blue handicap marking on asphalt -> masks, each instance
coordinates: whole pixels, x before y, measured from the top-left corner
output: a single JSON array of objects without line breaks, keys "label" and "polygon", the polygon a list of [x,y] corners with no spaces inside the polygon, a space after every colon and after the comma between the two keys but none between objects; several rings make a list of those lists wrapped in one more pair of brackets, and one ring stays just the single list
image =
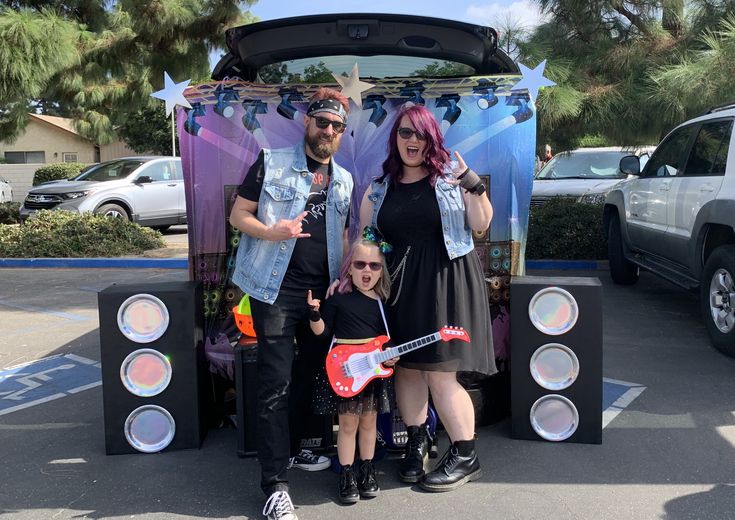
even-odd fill
[{"label": "blue handicap marking on asphalt", "polygon": [[602,428],[606,427],[609,423],[647,388],[643,385],[607,378],[603,378],[603,401],[602,405],[603,415]]},{"label": "blue handicap marking on asphalt", "polygon": [[8,413],[77,393],[101,385],[101,372],[99,362],[71,354],[50,357],[6,369],[0,370],[0,416]]}]

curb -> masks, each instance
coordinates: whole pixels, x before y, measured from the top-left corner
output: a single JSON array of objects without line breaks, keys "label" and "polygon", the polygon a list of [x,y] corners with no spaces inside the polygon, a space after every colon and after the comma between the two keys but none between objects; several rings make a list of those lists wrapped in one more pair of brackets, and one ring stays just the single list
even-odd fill
[{"label": "curb", "polygon": [[169,258],[165,259],[145,258],[0,258],[0,268],[148,268],[171,269],[188,269],[188,258]]},{"label": "curb", "polygon": [[[188,258],[129,258],[0,258],[0,268],[150,268],[173,269],[188,269]],[[537,270],[609,270],[608,261],[580,260],[526,260],[526,269]]]}]

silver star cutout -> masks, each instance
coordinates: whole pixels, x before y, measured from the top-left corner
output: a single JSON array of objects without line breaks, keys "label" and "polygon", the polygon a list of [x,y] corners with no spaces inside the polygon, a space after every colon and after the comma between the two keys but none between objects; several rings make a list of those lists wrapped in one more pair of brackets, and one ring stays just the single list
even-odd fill
[{"label": "silver star cutout", "polygon": [[520,63],[519,66],[521,70],[522,78],[519,82],[514,85],[512,89],[514,91],[526,88],[532,101],[534,101],[540,88],[556,85],[556,83],[543,76],[543,74],[546,64],[546,60],[544,60],[535,67],[537,68],[531,69]]},{"label": "silver star cutout", "polygon": [[358,107],[362,107],[362,102],[361,93],[375,86],[376,85],[364,82],[359,79],[358,66],[355,62],[349,77],[339,76],[333,73],[333,76],[342,88],[342,94],[353,100]]},{"label": "silver star cutout", "polygon": [[151,94],[151,96],[165,101],[166,113],[167,116],[171,114],[177,104],[187,108],[192,108],[190,104],[183,94],[191,80],[190,79],[180,83],[174,83],[166,71],[164,73],[164,80],[165,84],[164,89],[158,91]]}]

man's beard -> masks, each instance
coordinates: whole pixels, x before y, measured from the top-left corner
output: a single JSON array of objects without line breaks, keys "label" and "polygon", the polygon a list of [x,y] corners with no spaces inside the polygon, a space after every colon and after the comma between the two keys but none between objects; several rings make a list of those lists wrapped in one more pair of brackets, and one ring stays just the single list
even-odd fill
[{"label": "man's beard", "polygon": [[339,139],[335,136],[331,142],[321,142],[318,135],[310,135],[307,133],[305,137],[305,141],[315,156],[321,159],[327,159],[336,153],[339,146]]}]

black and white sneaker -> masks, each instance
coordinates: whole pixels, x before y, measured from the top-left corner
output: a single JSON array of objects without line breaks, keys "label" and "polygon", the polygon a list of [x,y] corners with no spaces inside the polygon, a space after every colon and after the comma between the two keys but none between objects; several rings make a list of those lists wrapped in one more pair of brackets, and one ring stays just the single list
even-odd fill
[{"label": "black and white sneaker", "polygon": [[301,449],[297,455],[289,459],[289,468],[293,467],[308,471],[320,471],[328,468],[332,464],[329,458],[315,454],[311,451],[306,449]]},{"label": "black and white sneaker", "polygon": [[276,491],[269,496],[262,513],[268,520],[298,520],[298,518],[294,512],[294,506],[287,491]]}]

